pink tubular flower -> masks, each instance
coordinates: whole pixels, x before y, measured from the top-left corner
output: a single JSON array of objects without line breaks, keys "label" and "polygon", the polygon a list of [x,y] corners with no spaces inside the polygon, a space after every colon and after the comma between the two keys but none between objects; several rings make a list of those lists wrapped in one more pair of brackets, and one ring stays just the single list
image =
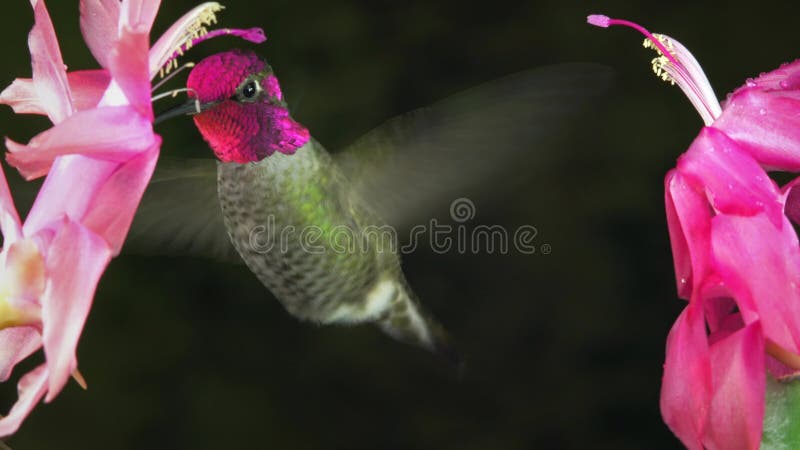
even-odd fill
[{"label": "pink tubular flower", "polygon": [[597,26],[626,25],[646,34],[645,46],[655,49],[660,55],[652,61],[655,72],[667,81],[678,84],[701,115],[706,125],[666,178],[666,208],[679,296],[690,301],[668,335],[661,398],[661,411],[665,422],[689,449],[758,449],[762,434],[767,373],[777,378],[800,371],[800,246],[790,220],[800,219],[800,197],[792,192],[799,179],[780,189],[765,170],[800,171],[800,61],[749,80],[721,106],[696,60],[683,45],[665,35],[653,35],[635,23],[591,15],[588,22]]},{"label": "pink tubular flower", "polygon": [[205,26],[213,23],[221,6],[214,2],[205,3],[185,14],[150,48],[149,35],[160,0],[81,0],[81,32],[102,69],[66,73],[53,26],[43,0],[31,0],[36,22],[29,37],[33,74],[32,79],[17,79],[0,94],[0,103],[8,104],[18,113],[46,114],[55,125],[23,145],[7,139],[7,160],[28,179],[48,175],[24,224],[20,221],[4,176],[0,168],[0,228],[4,241],[0,257],[0,382],[8,379],[15,365],[43,346],[46,362],[22,377],[18,385],[19,399],[8,414],[0,420],[0,436],[12,434],[42,397],[49,402],[61,391],[71,375],[84,384],[77,370],[76,348],[98,282],[110,259],[119,253],[144,190],[154,169],[162,139],[152,129],[151,81],[161,70],[172,68],[176,56],[198,42],[221,34],[232,34],[254,42],[266,40],[261,29],[206,31]]}]

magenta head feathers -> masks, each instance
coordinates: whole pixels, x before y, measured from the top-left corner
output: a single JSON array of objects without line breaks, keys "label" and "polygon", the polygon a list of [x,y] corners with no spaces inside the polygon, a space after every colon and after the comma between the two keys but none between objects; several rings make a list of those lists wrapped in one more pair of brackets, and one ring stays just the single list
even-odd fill
[{"label": "magenta head feathers", "polygon": [[232,50],[207,57],[193,68],[187,80],[187,86],[200,102],[202,111],[193,116],[197,127],[220,161],[242,163],[259,161],[275,152],[292,154],[309,140],[309,131],[291,118],[277,80],[268,64],[251,51],[243,50]]}]

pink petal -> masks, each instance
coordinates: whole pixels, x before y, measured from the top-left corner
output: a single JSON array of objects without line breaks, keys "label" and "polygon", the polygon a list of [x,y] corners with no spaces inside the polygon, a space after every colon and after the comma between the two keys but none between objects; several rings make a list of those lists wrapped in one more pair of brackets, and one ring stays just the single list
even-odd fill
[{"label": "pink petal", "polygon": [[800,249],[794,230],[785,218],[782,228],[775,228],[763,213],[752,217],[718,216],[712,220],[712,246],[715,256],[716,268],[734,295],[745,323],[750,324],[759,321],[765,336],[780,346],[795,353],[800,353],[800,298]]},{"label": "pink petal", "polygon": [[34,10],[35,24],[29,36],[29,45],[32,61],[34,84],[44,108],[53,123],[61,122],[73,113],[72,101],[64,63],[62,59],[58,43],[51,20],[43,0],[31,0]]},{"label": "pink petal", "polygon": [[120,0],[80,0],[80,28],[87,46],[99,64],[105,68],[109,68],[108,57],[118,36],[120,13]]},{"label": "pink petal", "polygon": [[711,401],[711,370],[702,311],[702,305],[693,299],[680,315],[670,331],[667,341],[660,405],[662,416],[665,422],[677,437],[691,450],[702,450],[702,443],[708,411]]},{"label": "pink petal", "polygon": [[796,189],[798,182],[800,182],[800,178],[797,178],[783,188],[785,197],[784,212],[789,219],[796,224],[800,224],[800,189]]},{"label": "pink petal", "polygon": [[[6,145],[10,152],[7,156],[9,163],[17,168],[29,180],[46,174],[56,157],[63,155],[77,154],[115,161],[125,161],[135,154],[151,147],[155,141],[151,122],[134,111],[131,107],[118,106],[116,107],[102,107],[78,112],[65,121],[33,138],[28,145],[23,145],[7,140]],[[75,174],[76,179],[80,179],[82,174]]]},{"label": "pink petal", "polygon": [[778,188],[754,159],[723,133],[715,128],[705,127],[684,155],[679,159],[678,170],[690,179],[691,184],[705,187],[710,202],[719,213],[749,216],[764,211],[775,225],[779,226],[783,220],[783,209]]},{"label": "pink petal", "polygon": [[[43,229],[58,226],[60,219],[64,215],[82,223],[106,240],[112,248],[114,254],[118,253],[130,226],[131,220],[145,187],[148,182],[158,155],[160,139],[156,134],[154,146],[121,165],[115,162],[94,160],[80,156],[68,156],[57,159],[43,186],[26,221],[24,228],[27,234],[36,233]],[[80,174],[81,183],[74,183],[75,175]]]},{"label": "pink petal", "polygon": [[104,238],[110,245],[114,255],[118,254],[126,237],[138,205],[152,175],[159,153],[159,144],[150,150],[120,166],[105,182],[94,198],[93,205],[83,220],[84,225]]},{"label": "pink petal", "polygon": [[123,28],[126,27],[138,33],[143,33],[148,36],[151,29],[161,2],[160,0],[123,0],[122,5],[120,26]]},{"label": "pink petal", "polygon": [[0,164],[0,231],[4,237],[4,246],[19,239],[22,235],[20,219],[16,210],[4,172]]},{"label": "pink petal", "polygon": [[743,327],[744,324],[741,318],[741,314],[735,312],[736,308],[736,304],[733,299],[726,297],[712,297],[705,300],[705,317],[710,333],[708,342],[712,343]]},{"label": "pink petal", "polygon": [[800,97],[795,93],[790,95],[782,91],[763,91],[758,88],[745,88],[739,90],[730,98],[721,116],[714,122],[713,126],[723,131],[754,157],[761,164],[770,168],[791,171],[800,171]]},{"label": "pink petal", "polygon": [[710,349],[714,393],[712,398],[705,444],[709,450],[758,450],[761,439],[764,413],[765,379],[764,343],[759,322],[754,322],[715,344]]},{"label": "pink petal", "polygon": [[32,327],[13,327],[0,330],[0,383],[8,380],[16,364],[26,358],[42,346],[39,331]]},{"label": "pink petal", "polygon": [[23,229],[26,236],[40,235],[43,229],[54,229],[59,226],[62,218],[66,216],[76,221],[82,221],[88,210],[92,207],[96,194],[118,166],[118,162],[97,160],[77,155],[70,155],[57,158],[40,191],[26,219]]},{"label": "pink petal", "polygon": [[47,366],[44,364],[31,371],[21,378],[18,384],[18,399],[7,416],[0,419],[0,436],[7,436],[16,432],[22,422],[36,405],[44,394],[47,387],[46,381],[48,377]]},{"label": "pink petal", "polygon": [[698,284],[703,282],[708,273],[708,266],[710,247],[710,231],[711,211],[704,194],[688,183],[686,179],[680,172],[673,170],[666,177],[665,198],[668,226],[673,255],[678,291],[678,295],[682,298],[688,299]]},{"label": "pink petal", "polygon": [[[111,80],[110,73],[105,70],[83,70],[66,73],[73,98],[74,108],[78,111],[88,109],[96,106],[103,95]],[[9,105],[17,114],[46,114],[44,107],[41,103],[32,79],[18,78],[0,94],[0,103]]]},{"label": "pink petal", "polygon": [[765,364],[768,372],[775,378],[779,379],[785,377],[800,376],[800,371],[791,368],[785,365],[781,362],[769,355],[766,356]]},{"label": "pink petal", "polygon": [[791,63],[783,64],[779,68],[767,73],[761,74],[758,78],[749,80],[746,85],[739,90],[746,89],[750,87],[756,87],[763,90],[795,90],[800,89],[800,59]]},{"label": "pink petal", "polygon": [[68,78],[73,97],[74,106],[77,111],[80,111],[96,107],[110,83],[111,79],[111,74],[106,70],[82,70],[67,73]]},{"label": "pink petal", "polygon": [[38,114],[45,115],[47,114],[40,102],[32,79],[17,78],[7,87],[0,94],[0,103],[11,106],[14,112],[18,114]]},{"label": "pink petal", "polygon": [[104,240],[80,224],[67,219],[51,243],[46,259],[50,280],[42,299],[43,343],[49,371],[49,380],[48,393],[45,401],[49,402],[59,393],[77,366],[75,353],[78,341],[90,308],[97,284],[111,257],[111,250]]},{"label": "pink petal", "polygon": [[122,90],[129,102],[139,113],[152,121],[153,118],[150,81],[148,70],[149,37],[147,32],[133,32],[128,28],[123,28],[120,32],[120,38],[115,44],[109,60],[109,68],[114,79]]},{"label": "pink petal", "polygon": [[674,269],[677,285],[678,296],[685,299],[690,298],[692,285],[691,280],[692,269],[691,262],[691,257],[685,235],[684,235],[671,193],[672,187],[677,171],[673,170],[667,174],[665,182],[665,208],[671,247],[673,257]]}]

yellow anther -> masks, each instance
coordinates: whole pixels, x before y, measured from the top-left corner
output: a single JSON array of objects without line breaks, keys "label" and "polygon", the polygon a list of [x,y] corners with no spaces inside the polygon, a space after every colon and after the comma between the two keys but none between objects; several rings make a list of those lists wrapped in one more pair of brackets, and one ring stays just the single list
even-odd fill
[{"label": "yellow anther", "polygon": [[[657,52],[659,56],[651,60],[652,68],[655,75],[664,81],[674,85],[675,81],[665,68],[672,63],[650,39],[644,39],[643,44],[643,48],[651,49]],[[663,35],[657,34],[652,35],[671,52],[674,48],[674,47],[670,39]]]},{"label": "yellow anther", "polygon": [[192,23],[185,28],[181,37],[175,41],[171,52],[178,55],[174,58],[170,58],[160,70],[159,74],[161,78],[179,66],[177,58],[183,56],[185,51],[188,51],[193,46],[193,41],[209,33],[206,27],[217,23],[216,13],[225,8],[217,3],[209,3],[197,16]]}]

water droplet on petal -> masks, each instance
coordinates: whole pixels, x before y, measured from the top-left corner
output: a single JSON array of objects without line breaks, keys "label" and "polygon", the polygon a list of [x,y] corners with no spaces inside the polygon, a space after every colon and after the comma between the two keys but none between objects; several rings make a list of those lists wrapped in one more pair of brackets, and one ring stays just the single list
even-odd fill
[{"label": "water droplet on petal", "polygon": [[757,85],[757,84],[752,78],[748,78],[746,81],[746,86],[749,87],[756,87]]},{"label": "water droplet on petal", "polygon": [[789,82],[785,80],[781,80],[779,83],[779,86],[784,89],[788,89],[789,87]]},{"label": "water droplet on petal", "polygon": [[759,109],[759,114],[762,115],[762,116],[767,114],[767,110],[763,108]]}]

